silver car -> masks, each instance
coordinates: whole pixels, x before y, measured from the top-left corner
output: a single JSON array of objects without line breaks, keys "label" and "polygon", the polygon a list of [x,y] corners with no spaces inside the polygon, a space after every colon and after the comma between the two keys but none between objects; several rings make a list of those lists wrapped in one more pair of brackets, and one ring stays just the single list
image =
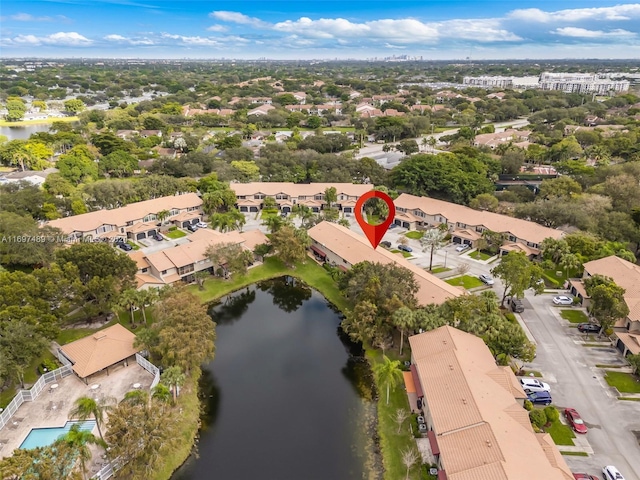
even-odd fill
[{"label": "silver car", "polygon": [[549,384],[540,381],[534,378],[520,378],[520,382],[523,389],[526,393],[535,392],[549,392],[550,388]]},{"label": "silver car", "polygon": [[478,276],[480,280],[487,285],[494,285],[494,279],[490,275],[484,274],[482,274]]}]

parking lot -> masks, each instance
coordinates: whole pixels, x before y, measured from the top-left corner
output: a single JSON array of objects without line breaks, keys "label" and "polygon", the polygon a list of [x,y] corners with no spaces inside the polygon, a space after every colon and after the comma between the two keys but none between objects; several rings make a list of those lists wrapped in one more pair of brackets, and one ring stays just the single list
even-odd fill
[{"label": "parking lot", "polygon": [[564,456],[572,471],[594,475],[601,479],[602,466],[615,465],[628,480],[640,480],[640,448],[634,431],[640,432],[640,403],[617,400],[615,391],[604,380],[604,371],[595,365],[621,365],[625,363],[616,349],[609,342],[603,342],[601,346],[585,346],[584,343],[597,344],[598,336],[581,334],[559,315],[560,308],[552,305],[553,293],[536,296],[528,290],[525,300],[525,309],[521,316],[537,343],[537,358],[526,368],[542,372],[544,381],[550,384],[554,403],[558,408],[573,407],[579,411],[589,429],[586,437],[593,452],[588,457]]}]

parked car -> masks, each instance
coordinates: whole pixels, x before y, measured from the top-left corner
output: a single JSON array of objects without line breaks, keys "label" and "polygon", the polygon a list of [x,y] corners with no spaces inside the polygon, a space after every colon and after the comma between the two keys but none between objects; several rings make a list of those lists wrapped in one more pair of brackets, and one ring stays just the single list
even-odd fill
[{"label": "parked car", "polygon": [[553,303],[556,305],[573,305],[573,298],[568,296],[562,295],[553,298]]},{"label": "parked car", "polygon": [[492,285],[494,284],[494,280],[490,275],[486,274],[482,274],[478,276],[480,280],[487,285]]},{"label": "parked car", "polygon": [[391,248],[392,245],[391,242],[387,241],[383,241],[379,244],[385,248]]},{"label": "parked car", "polygon": [[407,252],[412,252],[412,248],[408,246],[400,244],[399,246],[398,244],[398,250],[399,250]]},{"label": "parked car", "polygon": [[618,470],[615,466],[605,466],[603,469],[604,480],[625,480],[621,473]]},{"label": "parked car", "polygon": [[524,311],[524,305],[521,299],[516,298],[512,297],[510,301],[510,306],[513,312],[520,313]]},{"label": "parked car", "polygon": [[600,480],[596,477],[585,473],[573,473],[573,476],[575,480]]},{"label": "parked car", "polygon": [[599,325],[591,323],[579,323],[577,327],[578,331],[579,331],[583,333],[599,333],[601,329]]},{"label": "parked car", "polygon": [[585,434],[587,433],[587,427],[577,411],[572,408],[566,408],[564,411],[564,415],[568,423],[573,429],[576,433]]},{"label": "parked car", "polygon": [[467,244],[462,244],[458,246],[457,246],[455,250],[458,252],[462,252],[470,248],[471,247]]},{"label": "parked car", "polygon": [[121,242],[117,244],[118,247],[125,251],[129,251],[133,250],[133,247],[127,243]]},{"label": "parked car", "polygon": [[198,228],[197,224],[189,224],[187,228],[190,232],[195,232]]},{"label": "parked car", "polygon": [[387,228],[389,229],[393,229],[399,227],[399,225],[394,223],[393,223]]},{"label": "parked car", "polygon": [[528,400],[534,404],[549,405],[552,403],[552,398],[549,392],[542,391],[540,392],[533,392],[527,393]]},{"label": "parked car", "polygon": [[157,241],[162,241],[166,239],[160,234],[160,233],[156,233],[152,238]]},{"label": "parked car", "polygon": [[550,388],[549,384],[540,381],[534,378],[520,378],[521,385],[526,393],[533,392],[549,392]]},{"label": "parked car", "polygon": [[207,223],[203,222],[199,222],[195,225],[199,228],[206,228],[208,227]]}]

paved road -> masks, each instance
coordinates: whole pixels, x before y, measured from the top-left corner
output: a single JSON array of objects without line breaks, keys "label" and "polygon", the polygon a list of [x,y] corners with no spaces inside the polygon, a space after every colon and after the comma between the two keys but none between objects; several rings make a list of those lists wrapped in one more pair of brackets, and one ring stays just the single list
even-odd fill
[{"label": "paved road", "polygon": [[[403,155],[398,152],[383,152],[383,148],[384,144],[379,144],[367,143],[364,147],[360,149],[358,155],[354,158],[370,157],[380,161],[381,165],[390,167],[397,164]],[[499,122],[494,124],[496,132],[504,131],[506,127],[519,128],[523,127],[529,124],[528,119],[519,119],[508,122]],[[457,128],[434,134],[423,135],[415,139],[421,149],[422,147],[422,139],[434,137],[437,141],[443,136],[454,134],[458,132]],[[438,153],[443,151],[427,147],[426,153]],[[438,145],[444,145],[440,141]]]},{"label": "paved road", "polygon": [[590,428],[587,438],[595,453],[588,457],[564,456],[567,462],[574,472],[586,472],[600,477],[603,465],[615,465],[628,480],[640,480],[640,447],[631,430],[640,431],[640,405],[636,402],[618,401],[602,377],[602,371],[595,367],[595,363],[611,363],[619,361],[619,354],[612,348],[601,348],[585,347],[578,343],[581,339],[579,333],[559,317],[558,310],[553,305],[549,294],[534,296],[530,290],[525,298],[525,310],[521,315],[537,342],[537,356],[531,368],[541,371],[545,380],[551,385],[554,402],[559,408],[574,407],[579,411]]}]

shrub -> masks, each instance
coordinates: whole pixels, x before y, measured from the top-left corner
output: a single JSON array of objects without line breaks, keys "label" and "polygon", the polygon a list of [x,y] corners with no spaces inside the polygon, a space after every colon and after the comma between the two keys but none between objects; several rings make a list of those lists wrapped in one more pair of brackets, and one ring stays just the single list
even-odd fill
[{"label": "shrub", "polygon": [[177,226],[174,225],[174,226],[169,227],[168,231],[172,232],[176,230],[177,230]]},{"label": "shrub", "polygon": [[532,411],[533,407],[533,403],[529,400],[528,399],[524,401],[524,406],[525,410],[530,411]]},{"label": "shrub", "polygon": [[546,406],[543,411],[546,417],[548,425],[549,424],[558,421],[560,417],[560,414],[558,410],[553,406]]},{"label": "shrub", "polygon": [[529,412],[529,417],[532,425],[540,429],[546,424],[547,418],[544,411],[539,409],[534,409]]},{"label": "shrub", "polygon": [[504,315],[506,319],[512,323],[517,323],[517,320],[514,314],[510,312],[505,312]]}]

